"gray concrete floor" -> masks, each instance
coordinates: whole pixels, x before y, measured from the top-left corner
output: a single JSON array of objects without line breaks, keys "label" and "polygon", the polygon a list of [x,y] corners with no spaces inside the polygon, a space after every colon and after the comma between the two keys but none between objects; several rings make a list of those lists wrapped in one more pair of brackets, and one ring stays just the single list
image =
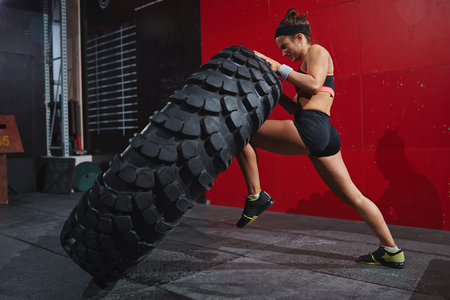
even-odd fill
[{"label": "gray concrete floor", "polygon": [[241,209],[198,204],[191,212],[187,213],[178,227],[133,271],[124,278],[103,288],[98,287],[89,275],[68,258],[59,243],[59,233],[68,215],[81,197],[81,192],[70,195],[53,195],[37,193],[9,195],[9,204],[0,205],[0,299],[218,299],[439,299],[450,299],[450,232],[398,226],[390,226],[397,243],[406,253],[406,267],[402,270],[359,264],[355,259],[377,249],[377,239],[363,222],[266,212],[248,228],[239,229],[234,226],[241,213]]}]

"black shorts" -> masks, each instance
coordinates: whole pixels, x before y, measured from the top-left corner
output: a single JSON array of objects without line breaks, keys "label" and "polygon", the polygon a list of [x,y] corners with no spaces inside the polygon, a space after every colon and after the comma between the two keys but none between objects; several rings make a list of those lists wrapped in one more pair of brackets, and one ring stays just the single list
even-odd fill
[{"label": "black shorts", "polygon": [[303,141],[310,152],[310,156],[331,156],[339,152],[341,143],[339,134],[332,124],[331,124],[329,115],[323,112],[315,110],[301,110],[294,115],[294,123]]}]

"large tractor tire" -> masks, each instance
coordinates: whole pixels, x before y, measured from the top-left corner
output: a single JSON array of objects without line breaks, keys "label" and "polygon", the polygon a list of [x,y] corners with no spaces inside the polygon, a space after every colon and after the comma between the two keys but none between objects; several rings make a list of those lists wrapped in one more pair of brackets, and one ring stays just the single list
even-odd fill
[{"label": "large tractor tire", "polygon": [[231,46],[218,53],[187,79],[182,88],[169,97],[167,105],[148,119],[149,123],[144,130],[130,139],[130,146],[121,154],[115,156],[106,172],[98,177],[90,189],[86,191],[65,222],[60,237],[62,246],[73,261],[99,281],[115,281],[129,272],[141,261],[163,240],[165,236],[179,224],[182,216],[196,204],[196,199],[212,187],[216,176],[227,169],[235,155],[239,154],[267,118],[281,96],[282,88],[281,82],[265,61],[256,56],[253,52],[241,46]]}]

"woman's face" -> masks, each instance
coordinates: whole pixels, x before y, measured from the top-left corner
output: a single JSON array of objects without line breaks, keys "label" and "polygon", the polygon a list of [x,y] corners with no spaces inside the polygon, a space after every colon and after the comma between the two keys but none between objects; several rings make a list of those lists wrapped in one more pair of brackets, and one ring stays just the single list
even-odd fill
[{"label": "woman's face", "polygon": [[283,56],[288,57],[294,62],[299,60],[300,58],[301,49],[300,42],[296,36],[294,39],[290,39],[292,38],[288,36],[280,36],[276,38],[276,42],[279,47],[282,51]]}]

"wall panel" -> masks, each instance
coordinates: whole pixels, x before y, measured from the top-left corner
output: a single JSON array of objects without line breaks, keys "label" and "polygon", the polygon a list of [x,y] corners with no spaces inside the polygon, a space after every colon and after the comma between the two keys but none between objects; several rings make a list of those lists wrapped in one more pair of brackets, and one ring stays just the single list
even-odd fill
[{"label": "wall panel", "polygon": [[[448,113],[450,109],[450,104],[447,98],[445,89],[439,88],[446,85],[447,78],[446,74],[450,74],[450,65],[439,66],[416,69],[412,69],[382,73],[362,75],[363,125],[364,147],[377,147],[378,140],[382,137],[385,131],[389,129],[397,131],[404,141],[406,147],[450,147],[450,125]],[[392,147],[390,144],[385,147]]]},{"label": "wall panel", "polygon": [[450,46],[449,32],[450,24],[450,5],[449,1],[405,0],[381,0],[377,1],[367,0],[361,0],[361,13],[360,17],[361,23],[361,42],[362,56],[361,63],[363,73],[371,73],[444,64],[450,64],[450,58],[447,50]]},{"label": "wall panel", "polygon": [[207,26],[202,26],[202,34],[208,35],[245,27],[251,25],[263,22],[267,20],[269,16],[268,1],[258,1],[236,0],[229,0],[225,1],[201,1],[201,24],[207,24]]},{"label": "wall panel", "polygon": [[318,10],[318,9],[332,6],[343,3],[352,2],[348,0],[332,0],[310,1],[304,1],[300,2],[297,0],[287,0],[283,1],[268,1],[269,3],[270,14],[270,18],[283,18],[286,14],[288,8],[294,8],[300,12],[304,12]]}]

